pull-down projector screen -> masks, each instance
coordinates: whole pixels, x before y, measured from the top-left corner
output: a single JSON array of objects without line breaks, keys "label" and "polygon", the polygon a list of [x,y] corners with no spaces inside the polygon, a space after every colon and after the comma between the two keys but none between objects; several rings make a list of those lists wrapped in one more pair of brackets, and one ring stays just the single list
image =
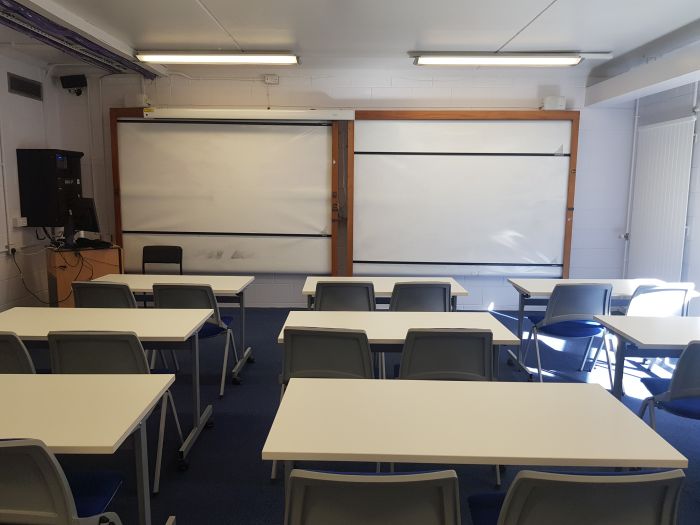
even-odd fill
[{"label": "pull-down projector screen", "polygon": [[121,210],[126,266],[128,271],[140,270],[141,247],[146,244],[177,244],[183,246],[185,271],[190,272],[249,272],[326,273],[330,271],[331,132],[329,126],[322,123],[256,123],[183,121],[176,122],[128,120],[118,122]]},{"label": "pull-down projector screen", "polygon": [[517,274],[560,277],[562,272],[569,163],[570,125],[569,121],[358,121],[355,127],[355,206],[354,258],[355,272],[361,274],[441,274],[462,275]]}]

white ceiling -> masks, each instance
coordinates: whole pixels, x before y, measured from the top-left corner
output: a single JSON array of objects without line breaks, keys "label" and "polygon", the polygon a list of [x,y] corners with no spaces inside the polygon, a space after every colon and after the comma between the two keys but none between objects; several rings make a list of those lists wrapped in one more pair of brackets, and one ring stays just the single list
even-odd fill
[{"label": "white ceiling", "polygon": [[[220,49],[225,50],[290,50],[301,55],[304,64],[328,66],[362,61],[391,64],[407,61],[406,52],[415,50],[486,51],[611,51],[617,56],[700,18],[700,0],[506,0],[123,0],[53,0],[56,4],[110,34],[135,50],[163,49],[182,50]],[[50,63],[66,61],[66,56],[45,46],[29,46],[22,42],[29,54]],[[0,34],[0,42],[13,40],[6,33],[4,29]]]}]

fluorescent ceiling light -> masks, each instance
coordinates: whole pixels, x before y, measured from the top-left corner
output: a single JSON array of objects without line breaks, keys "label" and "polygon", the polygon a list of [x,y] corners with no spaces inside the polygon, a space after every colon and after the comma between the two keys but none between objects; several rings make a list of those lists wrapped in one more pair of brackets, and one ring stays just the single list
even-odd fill
[{"label": "fluorescent ceiling light", "polygon": [[583,59],[579,54],[567,53],[514,53],[508,54],[494,53],[413,53],[414,65],[443,66],[489,66],[512,67],[563,67],[576,65]]},{"label": "fluorescent ceiling light", "polygon": [[152,52],[141,52],[137,53],[136,57],[139,61],[162,64],[191,64],[258,65],[295,65],[299,63],[299,58],[295,55],[287,53],[227,53],[205,52],[179,52],[156,51]]}]

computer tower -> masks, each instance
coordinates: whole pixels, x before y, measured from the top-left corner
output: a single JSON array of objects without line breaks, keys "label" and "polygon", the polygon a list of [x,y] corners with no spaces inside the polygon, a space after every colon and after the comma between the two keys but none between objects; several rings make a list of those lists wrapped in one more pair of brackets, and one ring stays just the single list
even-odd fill
[{"label": "computer tower", "polygon": [[67,219],[67,212],[71,203],[82,197],[82,186],[80,160],[83,156],[82,152],[52,149],[17,149],[18,172],[21,212],[27,219],[27,225],[35,227],[63,227]]}]

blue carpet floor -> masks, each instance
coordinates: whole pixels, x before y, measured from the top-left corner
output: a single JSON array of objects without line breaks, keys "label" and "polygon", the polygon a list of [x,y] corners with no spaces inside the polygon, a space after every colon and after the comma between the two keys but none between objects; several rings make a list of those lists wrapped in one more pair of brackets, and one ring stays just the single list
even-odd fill
[{"label": "blue carpet floor", "polygon": [[[248,342],[253,348],[256,362],[244,368],[242,385],[234,386],[229,383],[223,400],[218,400],[218,384],[223,346],[223,339],[204,340],[200,345],[201,363],[202,405],[213,404],[215,427],[203,431],[190,457],[190,468],[184,472],[178,471],[176,458],[177,444],[172,420],[168,420],[161,487],[161,493],[151,500],[154,525],[162,525],[169,515],[177,515],[178,525],[225,524],[282,524],[284,500],[282,481],[270,482],[270,463],[260,460],[261,450],[275,414],[279,398],[278,375],[281,369],[282,352],[275,340],[289,310],[277,309],[248,309]],[[683,419],[658,411],[658,432],[690,460],[681,502],[680,525],[688,525],[700,523],[700,422]],[[137,518],[133,474],[133,453],[129,440],[115,456],[85,457],[63,456],[59,459],[69,469],[99,466],[123,471],[127,481],[111,506],[125,524],[136,523]],[[577,372],[584,346],[573,343],[560,352],[546,347],[542,355],[544,369],[559,371],[547,377],[546,381],[583,381],[606,376],[600,366],[595,375]],[[494,490],[494,469],[487,466],[457,467],[460,483],[463,523],[470,524],[466,499],[470,493]],[[182,351],[179,355],[182,372],[178,375],[173,391],[184,430],[188,430],[191,419],[189,356]],[[526,381],[526,375],[507,366],[504,354],[501,360],[500,379],[507,381]],[[149,461],[155,457],[158,417],[152,417],[149,423]],[[322,465],[330,469],[373,472],[374,465]],[[504,312],[495,315],[515,332],[515,321],[513,313]],[[503,487],[507,488],[517,469],[509,467],[503,477]],[[623,401],[634,412],[638,409],[640,401],[627,395]],[[601,427],[599,443],[602,449],[611,438]],[[426,465],[400,465],[400,471],[426,469]],[[523,410],[537,411],[537,407],[522,406]],[[556,430],[557,421],[551,421],[551,427]],[[627,382],[638,381],[633,376]],[[394,370],[390,361],[388,370]]]}]

